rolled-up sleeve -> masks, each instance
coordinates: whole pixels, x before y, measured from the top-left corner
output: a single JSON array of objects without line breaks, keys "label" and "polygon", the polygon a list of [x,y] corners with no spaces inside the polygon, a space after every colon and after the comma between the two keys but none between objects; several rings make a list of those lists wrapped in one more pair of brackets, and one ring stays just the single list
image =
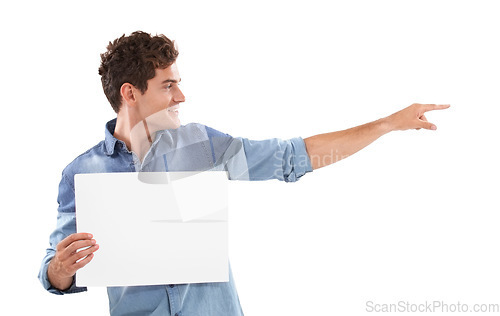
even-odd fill
[{"label": "rolled-up sleeve", "polygon": [[42,261],[38,277],[44,288],[51,293],[59,295],[86,291],[86,287],[76,287],[75,282],[75,278],[73,278],[73,282],[69,289],[61,291],[53,287],[51,283],[49,282],[47,274],[49,264],[56,252],[57,244],[66,237],[76,232],[76,221],[75,212],[74,189],[64,172],[59,187],[58,202],[59,204],[56,229],[53,232],[50,237],[50,247],[46,249],[46,254]]},{"label": "rolled-up sleeve", "polygon": [[303,139],[298,137],[287,140],[275,138],[264,140],[251,140],[244,138],[236,138],[242,142],[248,170],[249,180],[254,181],[276,179],[287,182],[294,182],[308,172],[313,170]]},{"label": "rolled-up sleeve", "polygon": [[228,171],[229,180],[246,180],[255,181],[276,179],[287,182],[294,182],[307,173],[313,171],[310,159],[308,155],[304,141],[301,137],[297,137],[286,140],[275,138],[263,140],[252,140],[245,138],[231,136],[206,126],[207,135],[209,139],[214,163],[213,170],[223,170]]}]

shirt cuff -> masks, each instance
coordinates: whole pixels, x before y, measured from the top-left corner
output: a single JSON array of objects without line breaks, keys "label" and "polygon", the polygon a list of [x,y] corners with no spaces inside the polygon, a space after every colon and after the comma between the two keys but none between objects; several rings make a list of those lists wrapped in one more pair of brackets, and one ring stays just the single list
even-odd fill
[{"label": "shirt cuff", "polygon": [[66,290],[62,291],[52,286],[52,285],[48,279],[47,270],[48,272],[48,266],[51,260],[47,260],[43,265],[38,276],[40,281],[45,289],[49,292],[53,294],[59,295],[77,293],[82,292],[87,290],[87,288],[85,287],[77,287],[76,284],[75,279],[76,281],[75,276],[73,276],[73,280],[71,286]]},{"label": "shirt cuff", "polygon": [[293,153],[290,158],[290,165],[293,166],[293,171],[289,173],[290,174],[284,178],[285,182],[291,182],[296,181],[305,174],[313,171],[312,165],[308,154],[306,148],[304,140],[300,137],[289,139],[292,146],[292,151]]}]

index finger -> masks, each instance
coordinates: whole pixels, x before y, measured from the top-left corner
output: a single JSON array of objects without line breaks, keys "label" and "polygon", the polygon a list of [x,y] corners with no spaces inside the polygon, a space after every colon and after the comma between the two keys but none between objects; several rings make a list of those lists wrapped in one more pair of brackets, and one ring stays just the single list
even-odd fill
[{"label": "index finger", "polygon": [[92,239],[93,235],[89,233],[75,233],[70,235],[61,241],[57,246],[61,250],[67,247],[74,242],[80,240]]},{"label": "index finger", "polygon": [[423,104],[423,108],[424,112],[425,112],[433,110],[439,110],[446,109],[450,107],[450,104]]}]

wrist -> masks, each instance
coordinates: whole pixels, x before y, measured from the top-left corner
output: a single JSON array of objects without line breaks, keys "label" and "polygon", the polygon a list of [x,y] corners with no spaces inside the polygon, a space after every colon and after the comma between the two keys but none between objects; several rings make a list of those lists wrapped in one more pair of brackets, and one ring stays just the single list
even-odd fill
[{"label": "wrist", "polygon": [[375,122],[377,122],[382,133],[382,134],[386,134],[390,132],[395,130],[395,126],[390,116],[389,117],[385,117],[380,119]]},{"label": "wrist", "polygon": [[49,282],[52,286],[53,287],[61,291],[64,291],[70,288],[73,282],[73,276],[65,277],[60,276],[60,273],[55,269],[54,264],[54,257],[49,263],[47,271],[47,278]]}]

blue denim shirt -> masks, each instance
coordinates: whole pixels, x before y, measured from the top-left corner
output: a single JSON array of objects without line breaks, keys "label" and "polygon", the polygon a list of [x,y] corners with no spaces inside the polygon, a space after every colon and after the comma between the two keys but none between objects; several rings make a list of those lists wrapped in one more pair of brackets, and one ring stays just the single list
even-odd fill
[{"label": "blue denim shirt", "polygon": [[[53,287],[48,280],[47,273],[48,264],[55,254],[57,244],[67,236],[76,232],[74,181],[74,175],[80,173],[128,172],[141,171],[187,171],[226,170],[230,180],[261,180],[276,179],[288,182],[296,181],[304,174],[313,170],[302,138],[298,137],[289,140],[273,139],[256,141],[243,138],[234,138],[209,127],[196,123],[182,125],[178,128],[157,132],[151,147],[141,164],[135,153],[129,151],[124,143],[113,136],[116,123],[115,119],[106,124],[105,139],[78,157],[63,170],[62,178],[59,184],[57,226],[50,238],[50,245],[42,262],[39,278],[45,289],[54,294],[76,293],[87,290],[83,287],[76,287],[75,280],[68,290],[60,291]],[[123,287],[107,287],[111,315],[177,315],[232,316],[243,315],[231,270],[229,265],[229,282]]]}]

